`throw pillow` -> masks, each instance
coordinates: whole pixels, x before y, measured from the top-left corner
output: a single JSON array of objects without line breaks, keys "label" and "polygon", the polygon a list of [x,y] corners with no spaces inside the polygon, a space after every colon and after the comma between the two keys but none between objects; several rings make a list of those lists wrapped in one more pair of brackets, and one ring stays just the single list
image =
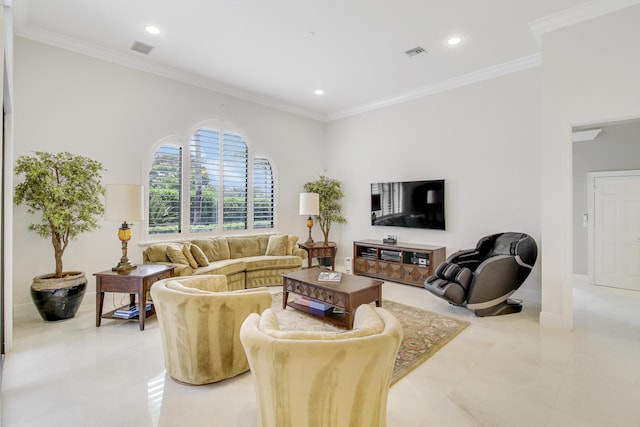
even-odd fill
[{"label": "throw pillow", "polygon": [[190,248],[191,244],[189,243],[184,243],[182,249],[184,255],[187,260],[189,265],[194,269],[198,268],[198,264],[191,252]]},{"label": "throw pillow", "polygon": [[259,255],[265,255],[266,251],[266,248],[268,244],[268,240],[270,235],[259,235],[255,237],[258,242],[259,246]]},{"label": "throw pillow", "polygon": [[286,254],[287,245],[288,239],[288,235],[273,235],[269,237],[269,239],[265,255],[272,256],[282,256]]},{"label": "throw pillow", "polygon": [[194,244],[191,244],[190,249],[191,253],[196,261],[198,265],[204,267],[209,265],[209,262],[207,257],[204,253],[202,249],[198,246]]},{"label": "throw pillow", "polygon": [[230,258],[234,259],[246,257],[261,256],[259,242],[257,238],[253,236],[244,236],[242,237],[228,237],[227,240],[229,250]]},{"label": "throw pillow", "polygon": [[144,252],[143,257],[145,261],[156,262],[170,262],[166,250],[168,245],[164,244],[156,244],[148,247]]},{"label": "throw pillow", "polygon": [[169,259],[173,263],[180,264],[189,265],[189,262],[185,256],[182,250],[182,245],[180,244],[172,243],[167,245],[166,251]]},{"label": "throw pillow", "polygon": [[292,255],[293,253],[293,247],[294,249],[299,238],[298,236],[290,235],[289,234],[286,250],[286,255]]}]

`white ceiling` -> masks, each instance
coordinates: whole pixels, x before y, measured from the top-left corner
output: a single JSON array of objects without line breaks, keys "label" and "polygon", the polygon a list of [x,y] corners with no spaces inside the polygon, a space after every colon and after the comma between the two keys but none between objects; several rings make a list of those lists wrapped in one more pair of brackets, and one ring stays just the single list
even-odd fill
[{"label": "white ceiling", "polygon": [[[16,0],[13,5],[16,34],[25,37],[138,68],[315,118],[330,120],[476,79],[537,65],[540,61],[540,46],[535,33],[546,26],[576,22],[585,14],[602,14],[604,9],[621,8],[632,0],[290,0]],[[146,55],[130,50],[135,40],[154,46],[150,54]],[[429,53],[411,58],[403,52],[419,45]],[[447,38],[454,34],[462,36],[464,41],[454,48],[446,45]],[[143,28],[149,24],[157,25],[163,32],[157,36],[148,35]],[[313,95],[316,88],[323,88],[324,96]],[[309,31],[316,33],[315,39],[304,36]]]}]

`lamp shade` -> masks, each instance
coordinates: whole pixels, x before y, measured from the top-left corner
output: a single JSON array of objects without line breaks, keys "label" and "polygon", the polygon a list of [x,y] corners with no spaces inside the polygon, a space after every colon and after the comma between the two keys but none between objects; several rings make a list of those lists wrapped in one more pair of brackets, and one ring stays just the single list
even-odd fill
[{"label": "lamp shade", "polygon": [[143,210],[143,189],[141,185],[123,184],[107,184],[105,195],[105,219],[111,221],[141,221],[144,219]]},{"label": "lamp shade", "polygon": [[299,215],[319,215],[319,193],[300,193]]}]

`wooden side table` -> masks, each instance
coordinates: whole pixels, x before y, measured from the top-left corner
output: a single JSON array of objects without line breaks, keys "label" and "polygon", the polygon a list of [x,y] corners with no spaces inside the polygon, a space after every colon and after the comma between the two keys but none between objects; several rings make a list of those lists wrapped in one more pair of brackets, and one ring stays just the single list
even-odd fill
[{"label": "wooden side table", "polygon": [[308,251],[308,268],[312,268],[312,260],[315,258],[326,258],[331,257],[331,267],[335,272],[335,258],[337,247],[335,243],[330,243],[326,244],[322,243],[316,243],[312,246],[308,246],[307,244],[303,243],[299,243],[298,246]]},{"label": "wooden side table", "polygon": [[[109,270],[93,274],[96,276],[96,327],[101,326],[101,318],[108,318],[122,320],[139,320],[140,330],[144,330],[145,318],[156,313],[152,305],[151,311],[145,311],[146,303],[146,296],[153,283],[162,279],[173,277],[175,266],[143,264],[134,269],[127,272],[117,272]],[[113,317],[115,310],[102,314],[104,298],[104,292],[126,293],[130,293],[130,305],[135,304],[135,297],[138,296],[138,306],[140,314],[130,319],[125,319]]]}]

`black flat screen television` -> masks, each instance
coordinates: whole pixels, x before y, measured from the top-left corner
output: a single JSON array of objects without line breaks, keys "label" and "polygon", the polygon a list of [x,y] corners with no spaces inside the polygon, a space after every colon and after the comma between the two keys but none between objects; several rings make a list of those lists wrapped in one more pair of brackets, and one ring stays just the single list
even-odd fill
[{"label": "black flat screen television", "polygon": [[431,180],[427,181],[371,183],[371,224],[375,226],[394,226],[431,229],[445,230],[445,180]]}]

